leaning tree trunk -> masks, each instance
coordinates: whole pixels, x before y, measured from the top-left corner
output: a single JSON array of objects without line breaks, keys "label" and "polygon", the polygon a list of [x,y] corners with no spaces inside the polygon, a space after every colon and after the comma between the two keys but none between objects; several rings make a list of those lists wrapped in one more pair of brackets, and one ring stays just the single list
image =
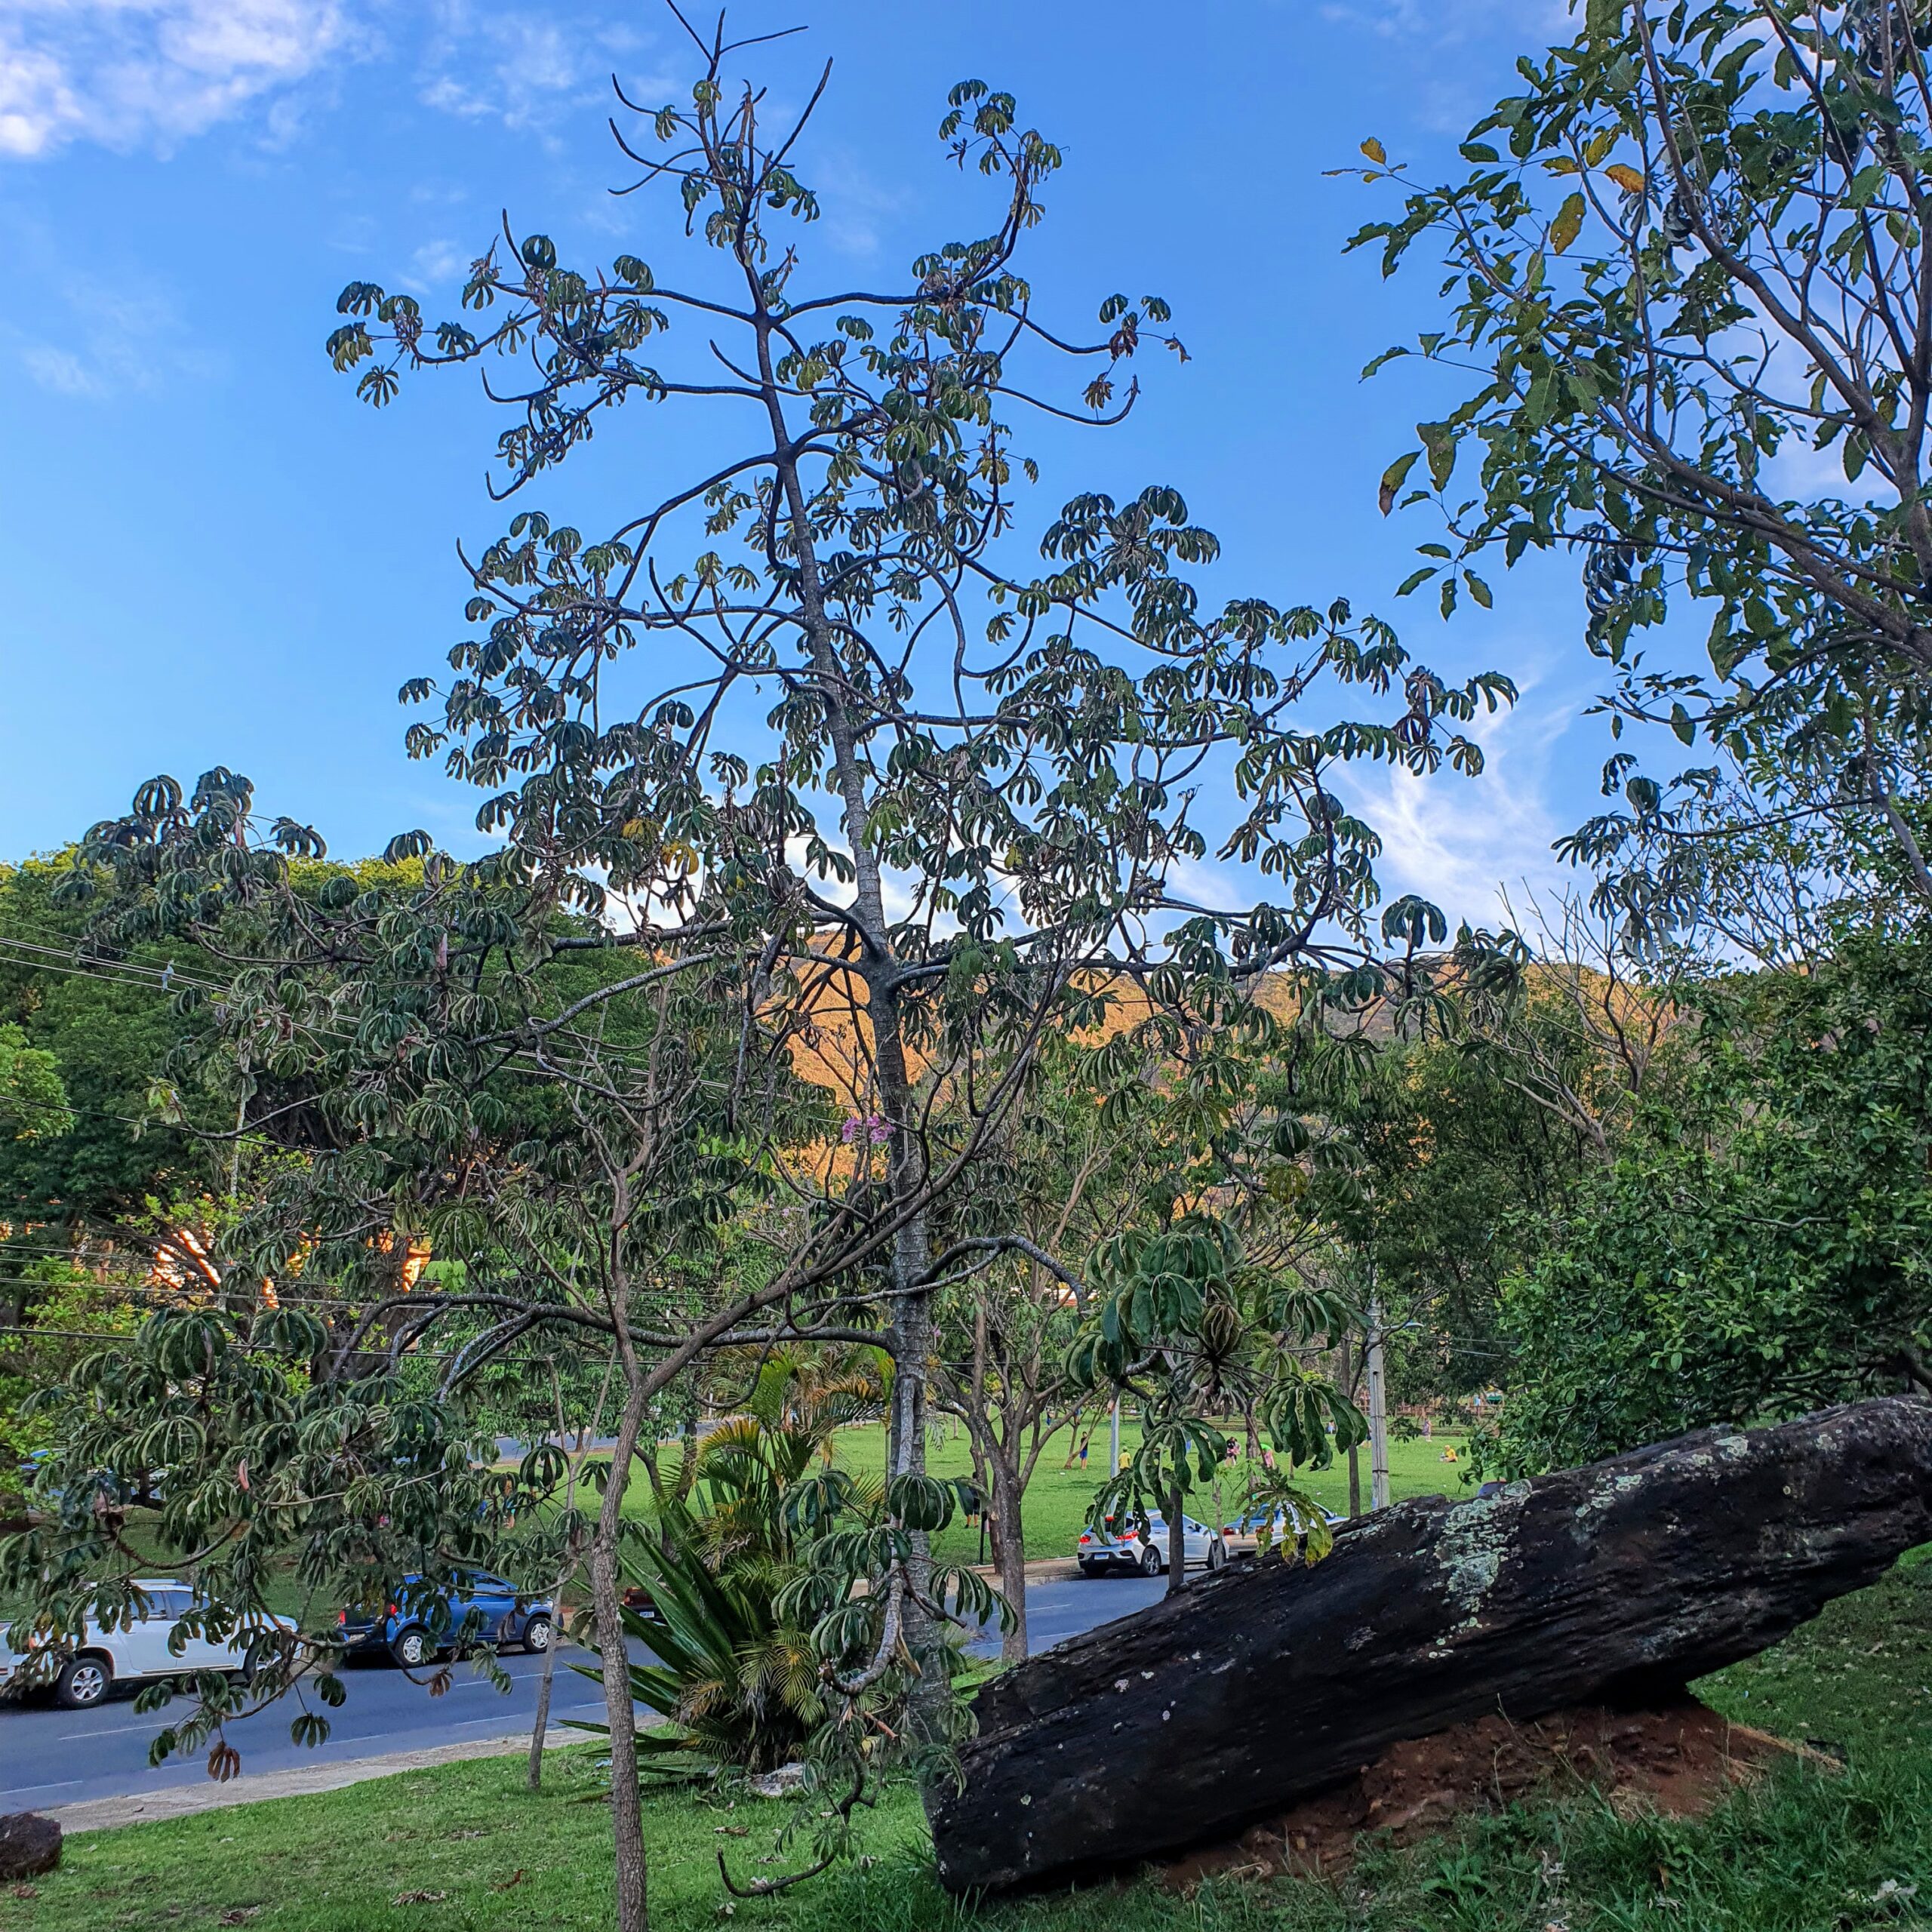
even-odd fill
[{"label": "leaning tree trunk", "polygon": [[[553,1623],[552,1642],[546,1651],[540,1666],[535,1712],[526,1772],[526,1788],[534,1793],[541,1790],[543,1755],[546,1748],[556,1650],[560,1639],[560,1617],[558,1623]],[[554,1603],[561,1614],[561,1593],[564,1583],[560,1580]]]},{"label": "leaning tree trunk", "polygon": [[[552,1599],[551,1641],[542,1659],[526,1777],[527,1788],[534,1793],[540,1789],[557,1651],[564,1632],[563,1594],[577,1567],[580,1554],[577,1532],[568,1530],[565,1560],[560,1566]],[[575,1455],[565,1448],[568,1460],[565,1507],[566,1524],[574,1523],[579,1474],[592,1430],[580,1430]],[[557,1401],[559,1443],[568,1442],[559,1392]],[[602,1403],[610,1380],[607,1371],[604,1390],[601,1390],[592,1425],[601,1420]]]},{"label": "leaning tree trunk", "polygon": [[1521,1722],[1574,1705],[1678,1699],[1688,1682],[1775,1644],[1833,1597],[1872,1583],[1904,1551],[1932,1537],[1932,1402],[1897,1396],[1847,1406],[1764,1430],[1710,1429],[1592,1466],[1508,1485],[1497,1496],[1452,1505],[1439,1496],[1395,1505],[1338,1535],[1332,1555],[1311,1568],[1279,1560],[1241,1562],[1174,1601],[1075,1638],[992,1681],[979,1694],[979,1734],[961,1752],[961,1781],[931,1789],[927,1796],[942,1879],[954,1891],[1063,1883],[1225,1837],[1351,1776],[1392,1745],[1496,1711]]}]

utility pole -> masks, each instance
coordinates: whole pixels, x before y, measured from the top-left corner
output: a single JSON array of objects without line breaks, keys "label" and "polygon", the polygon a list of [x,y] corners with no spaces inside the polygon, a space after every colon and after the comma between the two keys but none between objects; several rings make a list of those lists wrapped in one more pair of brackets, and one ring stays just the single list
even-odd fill
[{"label": "utility pole", "polygon": [[1372,1289],[1369,1306],[1367,1349],[1371,1476],[1371,1506],[1372,1512],[1387,1507],[1390,1500],[1389,1490],[1382,1310],[1378,1295]]}]

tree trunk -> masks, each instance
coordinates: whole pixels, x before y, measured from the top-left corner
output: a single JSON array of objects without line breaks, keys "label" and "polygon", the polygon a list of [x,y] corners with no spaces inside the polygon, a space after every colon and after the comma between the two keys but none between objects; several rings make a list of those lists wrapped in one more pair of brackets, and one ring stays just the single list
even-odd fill
[{"label": "tree trunk", "polygon": [[1165,1595],[1171,1598],[1180,1594],[1185,1587],[1186,1571],[1185,1530],[1183,1515],[1184,1491],[1177,1485],[1170,1491],[1166,1510],[1168,1537],[1168,1558]]},{"label": "tree trunk", "polygon": [[[774,469],[795,564],[799,613],[832,752],[831,781],[838,795],[854,873],[852,912],[860,935],[859,974],[865,986],[878,1094],[887,1123],[891,1204],[906,1217],[893,1237],[891,1318],[895,1368],[888,1438],[888,1477],[924,1474],[926,1381],[932,1346],[930,1214],[912,1208],[928,1182],[905,1049],[900,961],[894,952],[878,852],[871,837],[868,761],[852,717],[848,682],[826,605],[817,538],[786,415],[784,387],[777,380],[761,265],[741,260],[757,316],[758,377],[780,455]],[[926,1602],[931,1566],[928,1534],[909,1531],[904,1635],[918,1673],[909,1700],[913,1725],[937,1737],[952,1694]]]},{"label": "tree trunk", "polygon": [[540,1791],[543,1758],[551,1700],[555,1654],[561,1634],[556,1625],[553,1623],[552,1641],[542,1660],[526,1777],[527,1788],[534,1793]]},{"label": "tree trunk", "polygon": [[623,1491],[647,1405],[636,1365],[627,1362],[629,1387],[597,1527],[588,1552],[588,1567],[609,1736],[612,1821],[615,1861],[617,1932],[648,1932],[647,1854],[643,1832],[635,1717],[618,1577],[618,1555]]},{"label": "tree trunk", "polygon": [[[1339,1346],[1337,1383],[1343,1393],[1352,1404],[1355,1390],[1354,1352],[1352,1337],[1345,1334]],[[1348,1514],[1352,1520],[1361,1515],[1360,1469],[1357,1445],[1351,1444],[1347,1451],[1348,1487]]]},{"label": "tree trunk", "polygon": [[1713,1429],[1588,1467],[1509,1484],[1497,1496],[1453,1504],[1439,1496],[1397,1503],[1340,1534],[1331,1556],[1316,1564],[1243,1561],[1176,1601],[1100,1628],[992,1681],[978,1697],[979,1734],[961,1752],[961,1777],[927,1793],[942,1880],[953,1891],[1058,1884],[1223,1838],[1353,1774],[1391,1746],[1495,1712],[1521,1723],[1572,1706],[1678,1701],[1685,1684],[1775,1644],[1832,1598],[1875,1582],[1903,1552],[1932,1537],[1932,1402],[1890,1396],[1758,1430]]},{"label": "tree trunk", "polygon": [[[576,1534],[573,1529],[568,1533],[565,1560],[560,1567],[552,1596],[552,1640],[543,1657],[527,1772],[527,1788],[533,1792],[540,1791],[557,1650],[564,1633],[563,1595],[578,1561]],[[608,1389],[611,1371],[607,1368],[590,1429],[580,1429],[574,1454],[571,1451],[564,1415],[561,1382],[552,1368],[558,1441],[568,1458],[565,1508],[567,1524],[574,1516],[578,1478],[583,1460]]]},{"label": "tree trunk", "polygon": [[1023,1494],[1017,1468],[1006,1454],[996,1450],[991,1460],[996,1530],[996,1553],[1001,1590],[1014,1613],[1014,1626],[1001,1635],[1001,1659],[1008,1664],[1025,1662],[1029,1654],[1025,1540],[1022,1511]]},{"label": "tree trunk", "polygon": [[1379,1297],[1371,1297],[1370,1327],[1365,1351],[1368,1385],[1371,1457],[1371,1507],[1377,1512],[1386,1508],[1390,1502],[1387,1442],[1386,1389],[1382,1310]]},{"label": "tree trunk", "polygon": [[[896,1293],[891,1304],[895,1361],[888,1444],[889,1475],[924,1475],[926,1468],[927,1377],[934,1345],[931,1287],[925,1286],[931,1258],[928,1217],[923,1211],[910,1214],[894,1238],[891,1266]],[[923,1150],[913,1124],[914,1094],[906,1061],[896,989],[891,972],[868,980],[878,1090],[890,1128],[889,1167],[894,1207],[916,1198],[926,1184]],[[940,1737],[951,1690],[933,1620],[926,1607],[931,1569],[929,1537],[924,1531],[909,1531],[908,1589],[904,1611],[904,1635],[918,1671],[909,1700],[912,1721],[931,1738]]]}]

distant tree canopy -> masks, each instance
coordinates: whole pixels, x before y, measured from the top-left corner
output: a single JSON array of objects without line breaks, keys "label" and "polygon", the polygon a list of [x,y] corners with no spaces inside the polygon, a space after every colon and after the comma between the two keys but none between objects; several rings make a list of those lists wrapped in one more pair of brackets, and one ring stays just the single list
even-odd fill
[{"label": "distant tree canopy", "polygon": [[[208,1159],[189,1136],[164,1124],[150,1106],[150,1089],[188,1029],[161,977],[172,959],[186,968],[195,955],[189,948],[140,948],[113,963],[82,958],[82,916],[56,902],[56,889],[71,871],[71,860],[59,857],[0,868],[0,1026],[16,1028],[24,1047],[49,1056],[61,1093],[54,1112],[43,1094],[33,1103],[39,1127],[20,1108],[0,1121],[0,1222],[55,1224],[72,1229],[140,1211],[144,1201],[205,1177]],[[211,1124],[234,1106],[232,1096],[197,1095],[193,1115]]]},{"label": "distant tree canopy", "polygon": [[1682,1079],[1668,1098],[1646,1103],[1615,1160],[1585,1183],[1552,1230],[1547,1248],[1507,1290],[1504,1310],[1520,1371],[1505,1411],[1501,1457],[1512,1471],[1585,1462],[1714,1420],[1763,1420],[1881,1391],[1932,1386],[1932,939],[1889,940],[1863,935],[1811,972],[1761,972],[1692,990],[1702,1023]]},{"label": "distant tree canopy", "polygon": [[1587,1139],[1527,1095],[1480,1040],[1436,1035],[1383,1046],[1347,1106],[1345,1129],[1354,1158],[1318,1176],[1317,1188],[1364,1285],[1371,1276],[1383,1301],[1392,1400],[1405,1403],[1481,1390],[1505,1378],[1509,1359],[1497,1318],[1506,1281],[1538,1251],[1550,1217],[1561,1214],[1592,1160]]}]

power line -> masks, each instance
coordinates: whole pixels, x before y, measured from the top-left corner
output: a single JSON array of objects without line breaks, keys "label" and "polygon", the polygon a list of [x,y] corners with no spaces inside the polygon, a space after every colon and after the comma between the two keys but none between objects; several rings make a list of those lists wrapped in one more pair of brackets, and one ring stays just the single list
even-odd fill
[{"label": "power line", "polygon": [[135,1127],[166,1127],[171,1124],[154,1115],[144,1117],[127,1116],[80,1103],[42,1101],[21,1096],[0,1095],[0,1112],[11,1108],[34,1109],[57,1114],[85,1115]]},{"label": "power line", "polygon": [[131,958],[115,959],[101,955],[91,960],[83,959],[81,942],[57,947],[0,933],[0,946],[55,959],[72,961],[75,967],[151,977],[167,986],[178,982],[216,992],[222,990],[220,982],[178,969],[171,959],[158,966]]},{"label": "power line", "polygon": [[[55,955],[51,958],[9,960],[0,953],[0,967],[11,965],[21,971],[43,971],[97,979],[108,983],[131,985],[149,990],[165,991],[171,982],[165,977],[172,968],[148,968],[122,961],[131,971],[162,977],[128,980],[110,962],[96,966],[86,964],[53,948],[32,947],[35,952]],[[514,1048],[508,1056],[508,1063],[521,1065],[525,1071],[546,1069],[535,1048]],[[342,1026],[318,1026],[310,1029],[318,1037],[360,1047],[360,1035]],[[620,1043],[599,1041],[597,1051],[620,1060],[648,1051],[643,1044],[626,1047]],[[229,989],[220,983],[179,977],[182,983],[217,995]],[[494,1042],[488,1039],[466,1043],[474,1049],[486,1048]],[[26,944],[0,936],[0,947]],[[585,1037],[574,1032],[562,1037],[577,1038]]]}]

